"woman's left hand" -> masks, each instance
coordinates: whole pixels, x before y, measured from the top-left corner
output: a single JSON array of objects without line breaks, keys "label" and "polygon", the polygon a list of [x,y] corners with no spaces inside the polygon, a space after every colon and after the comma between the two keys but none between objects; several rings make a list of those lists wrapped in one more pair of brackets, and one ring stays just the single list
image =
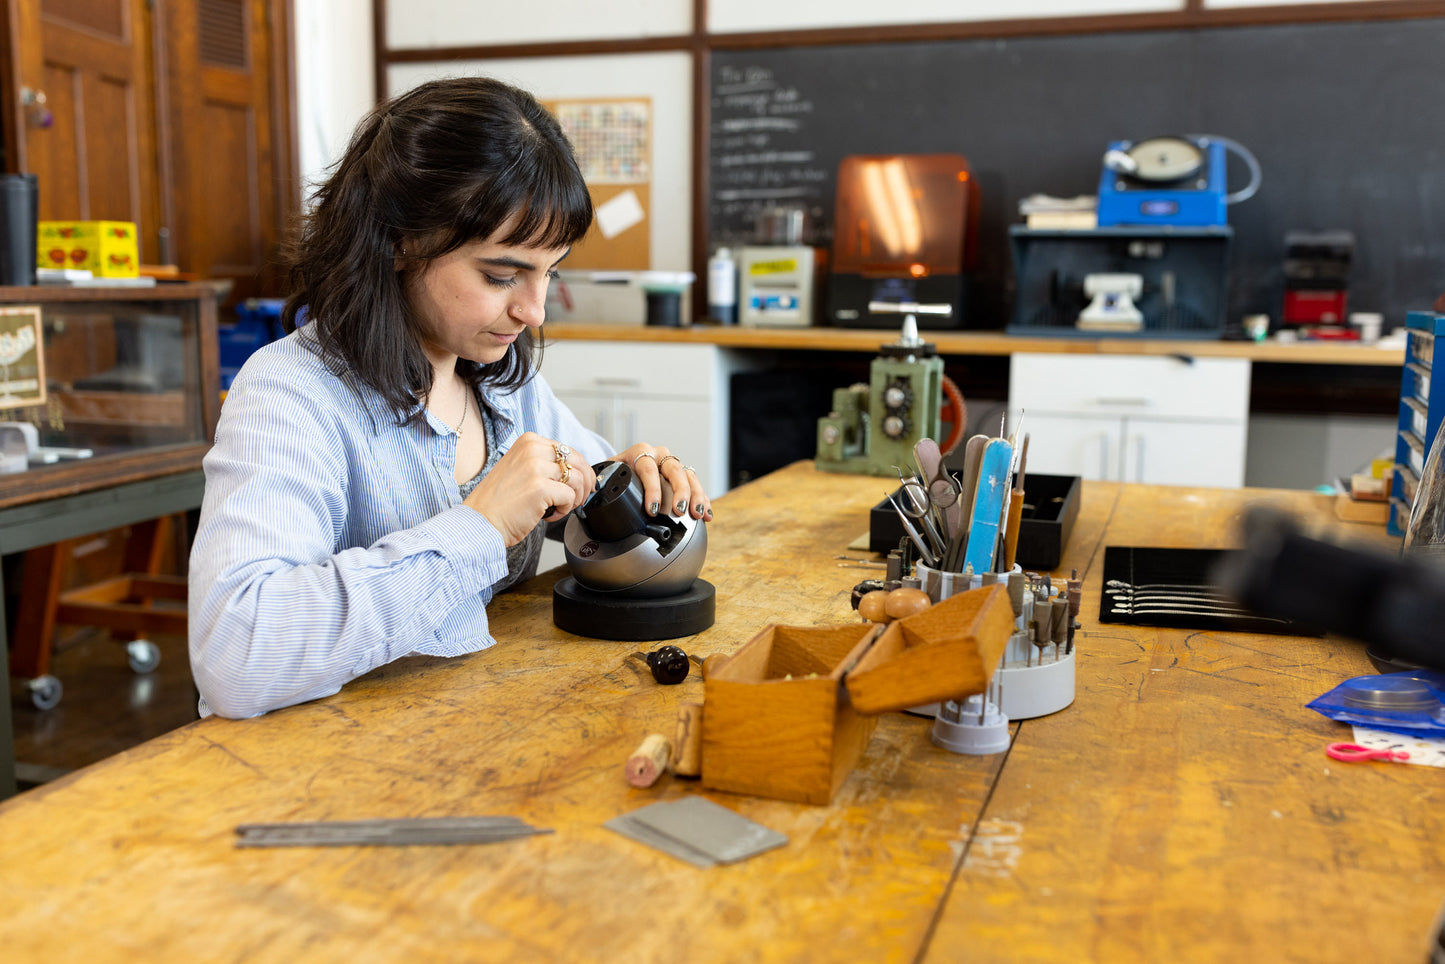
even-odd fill
[{"label": "woman's left hand", "polygon": [[[651,516],[667,512],[678,518],[686,514],[704,521],[711,521],[713,515],[710,502],[694,469],[685,464],[665,447],[639,443],[614,456],[613,460],[628,464],[642,483],[644,494],[644,507]],[[665,478],[672,490],[672,504],[665,506],[661,504],[661,480]]]}]

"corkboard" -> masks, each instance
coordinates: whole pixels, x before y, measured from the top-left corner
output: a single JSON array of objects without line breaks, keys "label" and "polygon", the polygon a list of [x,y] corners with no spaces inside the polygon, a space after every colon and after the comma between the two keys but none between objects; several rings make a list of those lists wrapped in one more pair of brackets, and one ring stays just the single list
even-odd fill
[{"label": "corkboard", "polygon": [[652,109],[650,97],[563,99],[542,102],[557,116],[574,147],[598,215],[587,236],[574,248],[567,261],[567,268],[597,270],[648,270],[651,266],[650,241],[652,162]]}]

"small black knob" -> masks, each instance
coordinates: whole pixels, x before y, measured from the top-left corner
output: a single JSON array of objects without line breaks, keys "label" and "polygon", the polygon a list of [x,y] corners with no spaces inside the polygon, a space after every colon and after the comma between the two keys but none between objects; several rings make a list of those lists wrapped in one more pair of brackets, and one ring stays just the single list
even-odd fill
[{"label": "small black knob", "polygon": [[661,684],[676,684],[681,682],[689,675],[690,661],[686,653],[677,646],[667,645],[647,654],[645,658],[650,667],[654,679]]}]

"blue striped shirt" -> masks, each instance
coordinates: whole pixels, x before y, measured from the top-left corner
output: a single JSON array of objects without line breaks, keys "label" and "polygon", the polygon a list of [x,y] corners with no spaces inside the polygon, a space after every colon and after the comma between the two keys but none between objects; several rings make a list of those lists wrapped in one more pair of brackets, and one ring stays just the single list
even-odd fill
[{"label": "blue striped shirt", "polygon": [[[312,351],[310,329],[303,329],[256,352],[238,372],[223,407],[213,447],[204,459],[205,494],[189,568],[189,648],[202,713],[242,718],[336,693],[347,682],[406,654],[459,655],[492,646],[486,610],[495,584],[507,574],[506,548],[498,531],[479,513],[462,504],[454,474],[457,434],[429,411],[422,422],[400,427],[377,393],[362,386],[359,394]],[[567,443],[592,464],[613,453],[607,442],[582,426],[539,375],[511,394],[484,391],[504,451],[526,430]]]}]

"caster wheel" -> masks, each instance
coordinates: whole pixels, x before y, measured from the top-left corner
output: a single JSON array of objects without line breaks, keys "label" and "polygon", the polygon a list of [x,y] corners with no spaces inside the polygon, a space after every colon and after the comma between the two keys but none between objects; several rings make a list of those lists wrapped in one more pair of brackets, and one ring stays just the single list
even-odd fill
[{"label": "caster wheel", "polygon": [[57,677],[47,674],[28,681],[27,686],[29,690],[32,703],[37,709],[44,710],[53,709],[60,702],[63,692],[61,681]]},{"label": "caster wheel", "polygon": [[159,664],[161,657],[160,649],[149,640],[137,639],[126,644],[126,648],[129,665],[134,672],[142,674],[152,672]]}]

